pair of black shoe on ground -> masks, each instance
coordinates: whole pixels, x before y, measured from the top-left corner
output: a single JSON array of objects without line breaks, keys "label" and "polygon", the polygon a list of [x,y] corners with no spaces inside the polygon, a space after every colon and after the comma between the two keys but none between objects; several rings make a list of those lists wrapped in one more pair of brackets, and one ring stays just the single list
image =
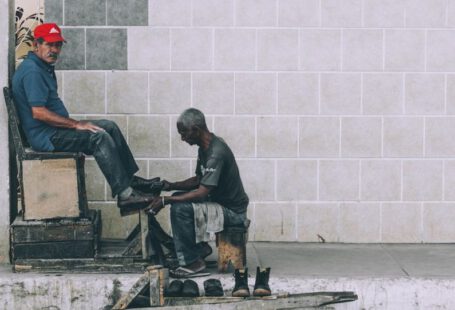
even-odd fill
[{"label": "pair of black shoe on ground", "polygon": [[[199,297],[200,295],[198,286],[196,282],[190,279],[188,279],[183,282],[180,280],[175,280],[171,282],[169,286],[165,292],[165,297]],[[210,297],[219,297],[224,295],[223,287],[218,279],[206,279],[203,284],[204,286],[205,296]]]},{"label": "pair of black shoe on ground", "polygon": [[[261,297],[266,296],[271,296],[271,291],[268,283],[271,267],[263,268],[257,267],[256,279],[254,287],[253,296]],[[249,297],[250,293],[248,285],[248,268],[243,269],[236,269],[234,273],[235,281],[235,286],[231,296],[235,297]]]}]

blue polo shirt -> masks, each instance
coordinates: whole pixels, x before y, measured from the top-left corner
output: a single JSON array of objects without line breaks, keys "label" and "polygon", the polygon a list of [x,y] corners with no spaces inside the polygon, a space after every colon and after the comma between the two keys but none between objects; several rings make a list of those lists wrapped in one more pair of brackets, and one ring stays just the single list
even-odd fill
[{"label": "blue polo shirt", "polygon": [[44,122],[37,120],[32,117],[32,107],[44,106],[49,110],[64,117],[70,117],[66,109],[57,92],[57,84],[54,67],[41,60],[33,52],[29,52],[26,59],[20,65],[13,76],[12,85],[13,95],[22,126],[28,141],[33,149],[37,151],[53,151],[54,147],[49,139],[56,133],[56,128],[51,126]]}]

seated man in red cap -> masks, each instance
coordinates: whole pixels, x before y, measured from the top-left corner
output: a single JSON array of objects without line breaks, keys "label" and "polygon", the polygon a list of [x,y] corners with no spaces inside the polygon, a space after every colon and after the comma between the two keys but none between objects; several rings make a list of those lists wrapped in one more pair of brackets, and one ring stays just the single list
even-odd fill
[{"label": "seated man in red cap", "polygon": [[136,191],[138,190],[146,191],[157,180],[147,180],[134,175],[139,169],[121,131],[114,122],[107,120],[78,121],[71,118],[57,92],[57,82],[54,70],[54,66],[61,52],[62,46],[65,41],[58,26],[53,23],[46,23],[35,27],[33,49],[14,74],[12,84],[13,95],[22,126],[29,143],[34,150],[41,151],[83,152],[88,155],[93,155],[111,188],[113,197],[118,196],[118,207],[129,207],[133,205],[147,205],[154,196]]}]

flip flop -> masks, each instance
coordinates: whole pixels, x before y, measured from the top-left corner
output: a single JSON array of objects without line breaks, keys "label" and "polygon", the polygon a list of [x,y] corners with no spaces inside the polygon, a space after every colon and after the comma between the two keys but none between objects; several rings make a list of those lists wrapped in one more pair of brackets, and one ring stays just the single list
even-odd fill
[{"label": "flip flop", "polygon": [[190,269],[183,267],[178,267],[177,269],[169,271],[169,275],[174,278],[188,278],[201,277],[210,275],[210,273],[203,273],[201,272],[205,267],[199,270],[196,270],[194,271]]}]

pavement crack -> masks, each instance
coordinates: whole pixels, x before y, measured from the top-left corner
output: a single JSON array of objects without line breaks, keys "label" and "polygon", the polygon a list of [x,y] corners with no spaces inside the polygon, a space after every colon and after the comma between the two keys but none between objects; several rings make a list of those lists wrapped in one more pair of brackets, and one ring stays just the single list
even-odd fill
[{"label": "pavement crack", "polygon": [[398,266],[403,273],[408,277],[410,277],[410,275],[402,265],[389,251],[382,243],[381,246],[381,247],[384,251]]}]

